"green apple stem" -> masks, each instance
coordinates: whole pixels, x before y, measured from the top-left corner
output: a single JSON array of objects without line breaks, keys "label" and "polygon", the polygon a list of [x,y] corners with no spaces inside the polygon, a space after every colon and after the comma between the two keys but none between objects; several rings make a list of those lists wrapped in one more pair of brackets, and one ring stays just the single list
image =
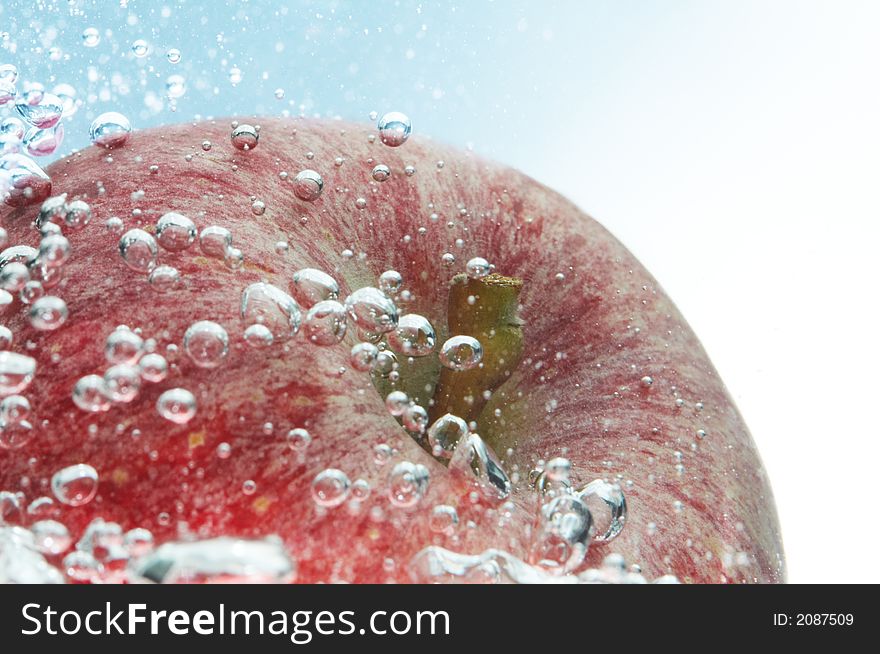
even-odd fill
[{"label": "green apple stem", "polygon": [[434,402],[429,411],[430,423],[448,412],[469,421],[478,421],[491,393],[503,384],[520,362],[523,351],[523,322],[517,317],[518,298],[523,284],[522,280],[494,273],[479,279],[473,279],[464,274],[457,275],[451,280],[448,303],[448,322],[449,336],[464,335],[478,339],[483,349],[482,364],[469,370],[453,370],[442,366],[434,396]]}]

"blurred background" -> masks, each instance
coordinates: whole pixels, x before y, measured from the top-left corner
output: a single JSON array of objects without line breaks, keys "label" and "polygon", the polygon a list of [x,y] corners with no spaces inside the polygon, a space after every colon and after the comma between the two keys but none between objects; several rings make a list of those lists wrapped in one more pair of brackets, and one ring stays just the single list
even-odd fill
[{"label": "blurred background", "polygon": [[878,481],[880,428],[870,412],[880,386],[875,265],[880,231],[880,3],[874,1],[746,0],[412,2],[178,1],[5,0],[0,6],[0,63],[18,67],[20,91],[35,83],[66,96],[65,141],[40,164],[88,144],[88,125],[102,111],[122,111],[136,129],[200,117],[259,114],[336,116],[367,122],[370,112],[404,111],[417,132],[510,163],[569,196],[627,244],[670,293],[698,333],[748,421],[770,473],[778,503],[792,582],[878,582]]}]

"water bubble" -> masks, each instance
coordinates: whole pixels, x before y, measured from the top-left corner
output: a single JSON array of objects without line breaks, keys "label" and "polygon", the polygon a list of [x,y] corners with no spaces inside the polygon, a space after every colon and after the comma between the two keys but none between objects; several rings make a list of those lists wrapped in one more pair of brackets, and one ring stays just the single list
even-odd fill
[{"label": "water bubble", "polygon": [[440,363],[451,370],[469,370],[479,365],[483,357],[483,348],[478,340],[470,336],[458,335],[450,338],[442,344],[439,354]]},{"label": "water bubble", "polygon": [[231,142],[236,149],[248,151],[256,147],[259,140],[259,132],[252,125],[246,124],[241,124],[234,128],[231,134]]},{"label": "water bubble", "polygon": [[344,338],[347,328],[347,315],[345,307],[340,303],[334,300],[324,300],[316,304],[309,309],[303,323],[303,330],[310,342],[320,346],[328,346],[337,344]]},{"label": "water bubble", "polygon": [[72,398],[74,403],[82,410],[93,413],[108,411],[111,405],[111,400],[103,377],[94,374],[90,374],[80,378],[76,383],[72,392]]},{"label": "water bubble", "polygon": [[21,117],[29,124],[40,129],[48,129],[54,127],[62,117],[63,113],[63,103],[56,95],[47,93],[43,95],[40,101],[36,104],[32,104],[25,101],[16,103],[16,109]]},{"label": "water bubble", "polygon": [[84,47],[92,48],[96,47],[100,43],[101,37],[99,31],[93,27],[88,27],[83,31],[81,36]]},{"label": "water bubble", "polygon": [[214,258],[223,259],[228,249],[232,246],[233,240],[231,232],[226,228],[214,225],[203,228],[199,236],[200,247],[203,253],[207,256]]},{"label": "water bubble", "polygon": [[98,474],[94,467],[87,464],[77,464],[62,469],[56,472],[51,479],[51,487],[54,495],[61,503],[71,506],[80,506],[86,504],[92,500],[97,492],[98,482]]},{"label": "water bubble", "polygon": [[294,193],[301,201],[312,202],[318,199],[322,192],[324,184],[323,180],[320,174],[312,170],[307,169],[298,173],[295,178],[293,184]]},{"label": "water bubble", "polygon": [[165,249],[174,252],[185,250],[194,242],[197,235],[196,227],[192,220],[181,214],[174,212],[168,212],[161,216],[157,223],[156,234],[156,239],[159,245]]},{"label": "water bubble", "polygon": [[565,574],[577,568],[583,561],[587,551],[592,527],[592,517],[588,508],[580,498],[572,495],[565,494],[551,500],[542,506],[538,532],[533,549],[532,556],[533,562],[554,572]]},{"label": "water bubble", "polygon": [[328,468],[319,473],[312,482],[312,496],[316,504],[323,507],[332,508],[340,505],[347,499],[350,489],[350,481],[346,474],[340,470],[332,468]]},{"label": "water bubble", "polygon": [[42,201],[48,197],[51,192],[51,180],[44,170],[28,156],[21,154],[10,153],[0,156],[0,199],[9,205],[16,207],[23,206]]},{"label": "water bubble", "polygon": [[38,299],[30,306],[29,313],[29,319],[32,326],[36,329],[44,331],[49,331],[57,329],[64,324],[68,316],[68,311],[66,303],[61,298],[54,296],[43,296]]},{"label": "water bubble", "polygon": [[381,274],[378,281],[380,290],[388,296],[395,296],[400,292],[403,282],[403,278],[401,274],[394,270],[388,270]]},{"label": "water bubble", "polygon": [[455,471],[465,477],[474,481],[483,496],[486,500],[494,503],[503,501],[510,495],[511,483],[495,454],[487,444],[475,433],[470,433],[460,441],[449,463],[449,469]]},{"label": "water bubble", "polygon": [[252,324],[246,328],[243,336],[246,343],[250,346],[256,348],[263,348],[271,346],[274,341],[274,337],[270,329],[264,325],[260,324]]},{"label": "water bubble", "polygon": [[164,418],[176,424],[184,424],[188,422],[195,416],[197,408],[196,400],[193,394],[188,390],[181,388],[173,388],[162,393],[159,397],[156,404],[157,412]]},{"label": "water bubble", "polygon": [[474,279],[480,279],[486,277],[491,271],[490,265],[486,259],[479,257],[475,257],[468,261],[466,265],[466,271],[469,278]]},{"label": "water bubble", "polygon": [[351,366],[356,370],[363,372],[371,370],[377,358],[379,351],[377,347],[371,343],[362,343],[355,344],[351,351],[349,361]]},{"label": "water bubble", "polygon": [[14,261],[5,265],[0,271],[0,288],[11,293],[18,293],[30,279],[30,273],[27,266],[20,262]]},{"label": "water bubble", "polygon": [[396,417],[401,416],[409,405],[410,400],[407,394],[401,391],[393,391],[386,396],[385,405],[390,414]]},{"label": "water bubble", "polygon": [[180,274],[176,267],[165,265],[160,265],[153,269],[148,278],[149,283],[157,292],[164,293],[171,291],[179,284],[180,278]]},{"label": "water bubble", "polygon": [[143,356],[138,363],[141,378],[146,381],[155,383],[164,380],[167,374],[168,366],[166,359],[161,355],[157,353],[150,353]]},{"label": "water bubble", "polygon": [[105,112],[96,117],[91,124],[89,130],[90,138],[93,144],[110,149],[119,147],[125,144],[129,138],[132,128],[129,120],[123,114],[116,112]]},{"label": "water bubble", "polygon": [[398,147],[407,141],[410,135],[412,128],[411,121],[405,114],[398,112],[389,112],[382,116],[378,123],[378,128],[381,141],[386,145],[390,147]]},{"label": "water bubble", "polygon": [[363,287],[355,291],[346,298],[345,306],[352,321],[362,330],[378,333],[390,332],[395,329],[398,323],[398,312],[394,302],[382,293],[379,289],[371,287]]},{"label": "water bubble", "polygon": [[72,542],[72,538],[66,526],[63,524],[54,520],[40,520],[31,525],[30,529],[34,536],[36,546],[39,551],[48,555],[58,555],[66,551],[70,546]]},{"label": "water bubble", "polygon": [[140,388],[141,379],[140,368],[126,364],[118,364],[109,368],[104,375],[104,385],[105,391],[113,402],[118,403],[128,403],[134,400],[137,396]]},{"label": "water bubble", "polygon": [[226,330],[220,325],[211,321],[200,321],[193,324],[186,330],[183,342],[185,351],[196,365],[202,368],[212,369],[220,366],[227,355],[229,350],[229,340]]},{"label": "water bubble", "polygon": [[143,58],[149,54],[149,45],[146,40],[140,39],[136,39],[132,44],[131,49],[135,57],[139,58]]},{"label": "water bubble", "polygon": [[186,78],[178,74],[172,74],[166,80],[166,93],[169,99],[175,100],[181,97],[185,94],[187,89],[186,84]]},{"label": "water bubble", "polygon": [[597,479],[577,490],[575,494],[588,506],[596,522],[597,535],[593,539],[598,542],[607,542],[619,535],[625,524],[627,513],[627,507],[624,495],[619,485]]},{"label": "water bubble", "polygon": [[175,65],[179,63],[181,59],[181,53],[179,49],[175,48],[169,48],[166,53],[166,58],[168,62]]},{"label": "water bubble", "polygon": [[454,531],[459,522],[459,517],[455,507],[448,505],[437,505],[432,510],[429,520],[429,526],[432,532],[440,534],[451,535]]},{"label": "water bubble", "polygon": [[417,314],[407,314],[400,317],[396,329],[388,333],[387,340],[392,349],[398,353],[408,356],[417,357],[427,356],[433,351],[435,343],[435,335],[434,328],[426,318]]},{"label": "water bubble", "polygon": [[158,246],[154,237],[150,234],[140,229],[135,228],[128,231],[119,239],[119,250],[124,262],[133,270],[140,273],[149,273],[156,267],[158,253]]},{"label": "water bubble", "polygon": [[458,442],[469,434],[468,424],[460,417],[447,413],[436,420],[430,427],[427,434],[429,443],[435,457],[447,459],[451,458]]},{"label": "water bubble", "polygon": [[67,204],[64,219],[65,226],[75,229],[80,229],[84,227],[90,222],[92,214],[90,206],[85,202],[81,200],[75,200]]},{"label": "water bubble", "polygon": [[395,465],[391,472],[389,479],[389,499],[394,506],[406,508],[416,505],[424,496],[427,491],[430,479],[429,470],[423,465],[404,461]]},{"label": "water bubble", "polygon": [[339,287],[336,281],[329,275],[319,270],[311,268],[306,268],[297,271],[293,274],[291,288],[292,296],[304,307],[309,308],[319,302],[327,300],[336,300],[339,295]]},{"label": "water bubble", "polygon": [[243,320],[249,325],[254,323],[265,325],[272,333],[274,341],[284,341],[296,335],[299,330],[302,319],[301,309],[294,299],[276,286],[263,282],[259,282],[249,285],[243,292],[241,298],[240,313]]},{"label": "water bubble", "polygon": [[402,422],[404,427],[409,431],[418,434],[424,433],[428,422],[428,415],[426,409],[420,405],[416,404],[412,404],[407,407],[402,416]]},{"label": "water bubble", "polygon": [[312,440],[310,433],[306,429],[300,428],[296,428],[289,431],[286,436],[286,441],[289,448],[296,451],[303,451],[308,448]]},{"label": "water bubble", "polygon": [[388,180],[391,175],[391,171],[389,167],[383,164],[379,164],[374,167],[371,174],[373,180],[377,182],[383,182]]},{"label": "water bubble", "polygon": [[112,364],[131,364],[136,363],[142,352],[144,345],[142,338],[126,326],[119,326],[108,335],[105,341],[104,353],[107,361]]},{"label": "water bubble", "polygon": [[378,352],[372,367],[372,372],[382,377],[388,377],[397,369],[397,359],[393,352],[387,350]]},{"label": "water bubble", "polygon": [[41,239],[39,250],[39,260],[48,267],[53,268],[60,267],[68,260],[71,250],[70,244],[67,238],[60,234],[50,234]]},{"label": "water bubble", "polygon": [[57,124],[55,127],[46,129],[30,128],[22,141],[29,155],[37,157],[50,155],[54,153],[64,140],[64,129],[63,124]]},{"label": "water bubble", "polygon": [[259,540],[253,540],[222,537],[207,540],[165,543],[138,561],[133,570],[133,574],[140,578],[156,583],[170,584],[185,583],[291,583],[295,578],[295,565],[279,538],[272,536]]}]

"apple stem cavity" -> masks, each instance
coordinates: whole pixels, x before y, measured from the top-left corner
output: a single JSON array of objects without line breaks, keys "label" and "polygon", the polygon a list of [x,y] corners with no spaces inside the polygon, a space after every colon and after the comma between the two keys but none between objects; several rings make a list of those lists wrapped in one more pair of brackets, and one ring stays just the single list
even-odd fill
[{"label": "apple stem cavity", "polygon": [[518,316],[518,298],[523,285],[522,280],[493,273],[481,278],[472,278],[462,273],[451,279],[448,300],[448,334],[471,336],[479,341],[483,349],[483,357],[480,365],[468,370],[454,370],[443,366],[435,390],[433,404],[429,411],[430,423],[448,412],[467,421],[477,423],[492,393],[502,385],[519,364],[523,353],[523,322]]}]

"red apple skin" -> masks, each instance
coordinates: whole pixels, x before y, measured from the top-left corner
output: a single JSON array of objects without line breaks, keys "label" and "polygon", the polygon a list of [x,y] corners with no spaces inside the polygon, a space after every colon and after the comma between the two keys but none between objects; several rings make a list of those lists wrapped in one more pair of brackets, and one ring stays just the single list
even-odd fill
[{"label": "red apple skin", "polygon": [[[13,349],[38,358],[38,374],[25,393],[33,407],[35,439],[20,451],[0,451],[0,489],[22,490],[28,501],[50,493],[49,482],[56,469],[88,462],[101,474],[98,495],[78,509],[57,505],[53,513],[77,534],[96,516],[153,531],[157,542],[188,536],[280,534],[298,563],[298,581],[407,582],[409,558],[430,543],[471,554],[495,546],[527,559],[535,495],[523,480],[515,486],[513,514],[503,521],[411,439],[388,413],[368,374],[346,368],[355,330],[337,347],[315,347],[300,335],[283,346],[258,351],[243,343],[239,307],[242,288],[261,279],[287,290],[294,270],[314,266],[335,276],[344,294],[374,281],[387,268],[399,271],[414,296],[405,311],[423,314],[441,329],[445,324],[447,283],[471,257],[484,256],[503,274],[523,279],[524,358],[511,378],[494,394],[481,425],[502,440],[497,454],[524,479],[538,460],[563,455],[572,460],[572,479],[579,484],[597,478],[620,479],[629,504],[628,522],[617,540],[592,545],[585,564],[596,565],[609,553],[620,553],[650,579],[672,573],[685,582],[783,582],[783,550],[770,486],[745,423],[696,337],[656,281],[614,237],[563,197],[516,171],[416,136],[397,149],[382,145],[371,126],[303,119],[252,119],[262,127],[259,146],[248,152],[232,148],[229,119],[134,132],[126,145],[111,151],[90,147],[50,166],[54,193],[87,200],[94,214],[88,227],[65,232],[74,248],[61,284],[47,292],[66,299],[70,318],[55,332],[34,331],[17,300],[2,319],[15,335]],[[159,262],[177,267],[183,277],[177,290],[163,295],[123,263],[118,251],[119,234],[104,228],[107,217],[118,216],[132,227],[150,228],[168,210],[186,214],[198,224],[226,226],[245,255],[245,265],[235,272],[193,247],[181,253],[160,252]],[[144,385],[135,401],[95,415],[82,412],[70,399],[77,378],[104,371],[103,340],[119,323],[142,329],[143,338],[154,337],[172,365],[164,382]],[[224,365],[215,371],[196,368],[181,349],[176,356],[166,350],[196,320],[212,320],[226,327],[233,345]],[[318,510],[310,494],[314,476],[329,466],[371,483],[369,499]],[[398,509],[387,500],[388,478],[394,462],[424,463],[432,472],[429,491],[415,509]],[[199,413],[182,427],[157,416],[157,395],[179,385],[196,394]],[[39,244],[35,206],[0,210],[11,244]],[[312,204],[295,198],[292,178],[305,167],[319,171],[324,180],[324,194]],[[430,508],[439,503],[456,505],[462,522],[452,538],[429,531]],[[290,451],[283,436],[294,427],[306,427],[314,439],[305,456]],[[373,448],[384,441],[398,449],[392,461],[377,465]],[[394,171],[385,183],[373,182],[370,172],[380,162]],[[264,215],[253,215],[252,196],[266,204]],[[227,460],[216,455],[222,441],[233,447]],[[276,255],[274,243],[288,240],[290,252]],[[242,492],[245,480],[257,482],[255,494]],[[440,260],[447,251],[457,258],[450,268]]]}]

